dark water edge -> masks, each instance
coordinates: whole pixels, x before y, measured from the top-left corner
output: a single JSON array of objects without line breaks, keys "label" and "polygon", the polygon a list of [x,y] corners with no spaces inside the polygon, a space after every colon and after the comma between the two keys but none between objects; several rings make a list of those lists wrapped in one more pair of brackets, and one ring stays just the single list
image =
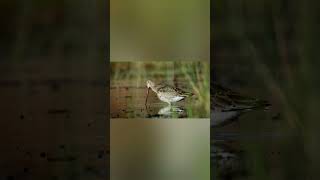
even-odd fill
[{"label": "dark water edge", "polygon": [[[295,176],[299,179],[303,179],[307,176],[309,169],[301,164],[307,162],[307,157],[311,155],[304,150],[304,144],[309,141],[303,134],[308,132],[303,132],[300,123],[293,123],[293,117],[288,117],[288,109],[284,108],[283,103],[283,99],[279,98],[268,86],[260,75],[256,71],[252,72],[248,66],[252,66],[248,60],[248,64],[229,60],[228,63],[217,63],[212,66],[212,71],[216,71],[215,82],[221,84],[243,95],[260,98],[267,101],[272,105],[266,110],[256,110],[244,113],[239,117],[216,127],[211,127],[211,178],[224,180],[233,179],[287,179],[284,177],[291,177]],[[275,79],[281,86],[282,78]],[[293,160],[294,164],[289,163]]]},{"label": "dark water edge", "polygon": [[[109,175],[107,164],[111,150],[107,144],[108,140],[106,133],[109,131],[108,124],[106,98],[105,94],[107,85],[104,74],[105,68],[100,72],[96,69],[94,74],[84,74],[83,72],[88,71],[88,63],[54,62],[46,62],[30,61],[22,64],[21,62],[1,62],[0,69],[1,67],[0,77],[1,101],[0,106],[2,118],[0,123],[2,128],[1,135],[0,172],[0,179],[53,179],[106,179]],[[63,70],[71,64],[77,71],[65,71]]]},{"label": "dark water edge", "polygon": [[[318,134],[313,127],[318,126],[316,115],[312,111],[313,107],[308,103],[311,103],[313,98],[318,99],[318,94],[313,94],[303,93],[303,95],[312,99],[302,100],[300,89],[304,89],[301,84],[296,84],[294,88],[290,89],[285,89],[288,83],[282,75],[283,71],[281,64],[267,65],[271,72],[277,72],[268,77],[260,74],[257,68],[250,60],[238,62],[236,59],[228,59],[225,63],[217,62],[212,67],[212,71],[216,72],[214,78],[216,82],[244,95],[255,97],[268,101],[271,105],[270,109],[263,111],[254,111],[243,114],[240,118],[235,119],[220,126],[211,128],[211,152],[222,149],[230,156],[228,160],[223,161],[223,158],[217,155],[211,158],[211,168],[212,179],[285,179],[289,178],[302,179],[309,177],[312,179],[317,179],[316,167],[310,162],[318,162],[319,155],[314,150],[320,147],[318,143],[311,143],[313,138]],[[298,68],[298,65],[294,63],[290,65],[293,69]],[[271,85],[268,78],[273,78]],[[301,107],[311,108],[308,110]],[[298,76],[298,74],[293,74],[293,76]],[[300,107],[299,109],[293,107]]]},{"label": "dark water edge", "polygon": [[[220,168],[216,167],[211,171],[212,179],[220,179],[224,180],[233,179],[319,179],[320,175],[318,165],[320,161],[318,150],[320,146],[319,141],[315,140],[319,135],[318,127],[320,126],[318,115],[320,85],[314,82],[319,82],[319,54],[318,45],[319,39],[318,35],[319,28],[316,22],[319,11],[315,8],[316,4],[305,1],[269,1],[265,3],[242,2],[238,3],[227,1],[212,1],[211,6],[214,11],[211,18],[212,30],[212,44],[211,69],[211,80],[215,81],[242,94],[257,97],[269,101],[272,106],[269,112],[261,112],[250,113],[223,126],[211,128],[212,149],[224,149],[233,153],[235,167],[240,164],[244,169]],[[217,164],[218,158],[211,159],[212,165]],[[213,147],[215,140],[221,143]],[[225,164],[225,168],[233,166]]]}]

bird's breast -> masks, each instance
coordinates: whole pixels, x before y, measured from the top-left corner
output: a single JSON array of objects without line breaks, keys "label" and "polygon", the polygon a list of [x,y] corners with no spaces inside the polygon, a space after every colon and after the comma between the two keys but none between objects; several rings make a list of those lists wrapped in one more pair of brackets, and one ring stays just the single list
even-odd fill
[{"label": "bird's breast", "polygon": [[181,100],[185,98],[181,96],[167,96],[162,94],[158,94],[158,98],[162,101],[167,102],[176,102]]},{"label": "bird's breast", "polygon": [[176,102],[181,100],[185,98],[184,97],[178,96],[172,98],[172,102]]}]

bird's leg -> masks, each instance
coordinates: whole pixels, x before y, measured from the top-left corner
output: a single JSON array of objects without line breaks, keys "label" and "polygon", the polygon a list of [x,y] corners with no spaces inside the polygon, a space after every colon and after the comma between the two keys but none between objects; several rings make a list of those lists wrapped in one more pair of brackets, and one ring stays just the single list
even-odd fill
[{"label": "bird's leg", "polygon": [[147,89],[147,94],[145,102],[146,107],[147,106],[147,102],[150,88]]}]

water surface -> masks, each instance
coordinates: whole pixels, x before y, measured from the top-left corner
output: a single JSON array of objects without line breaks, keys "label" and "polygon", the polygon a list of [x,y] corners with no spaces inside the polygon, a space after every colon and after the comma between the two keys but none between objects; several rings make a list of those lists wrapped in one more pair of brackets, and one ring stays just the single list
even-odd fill
[{"label": "water surface", "polygon": [[[147,90],[147,86],[112,86],[110,90],[111,96],[111,118],[203,118],[208,117],[208,114],[197,96],[189,97],[179,102],[174,103],[170,106],[166,103],[159,100],[156,94],[150,89],[148,97],[146,104]],[[181,89],[192,91],[184,85],[180,84],[179,87],[186,87]],[[123,84],[120,81],[119,84]]]}]

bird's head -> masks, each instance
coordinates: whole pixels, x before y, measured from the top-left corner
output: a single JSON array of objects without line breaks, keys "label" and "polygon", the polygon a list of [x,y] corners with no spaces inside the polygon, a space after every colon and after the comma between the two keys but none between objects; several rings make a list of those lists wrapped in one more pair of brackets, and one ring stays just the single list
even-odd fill
[{"label": "bird's head", "polygon": [[150,81],[152,80],[147,80],[147,88],[150,88],[154,86],[155,85],[154,82]]}]

